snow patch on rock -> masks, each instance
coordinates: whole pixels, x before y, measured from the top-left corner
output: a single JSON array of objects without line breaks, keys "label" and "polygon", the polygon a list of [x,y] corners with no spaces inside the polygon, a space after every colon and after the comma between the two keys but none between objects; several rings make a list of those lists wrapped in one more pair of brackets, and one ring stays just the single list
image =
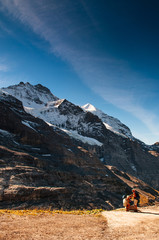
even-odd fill
[{"label": "snow patch on rock", "polygon": [[70,137],[75,138],[75,139],[83,142],[84,143],[86,143],[90,145],[95,145],[102,146],[103,144],[97,140],[93,138],[83,136],[78,134],[77,131],[75,131],[69,130],[69,131],[65,129],[61,129],[66,133],[70,136]]}]

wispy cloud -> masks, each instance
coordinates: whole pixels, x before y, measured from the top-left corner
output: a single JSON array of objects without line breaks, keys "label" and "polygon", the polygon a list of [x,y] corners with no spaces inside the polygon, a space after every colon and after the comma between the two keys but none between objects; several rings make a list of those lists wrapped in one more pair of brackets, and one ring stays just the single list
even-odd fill
[{"label": "wispy cloud", "polygon": [[[150,84],[148,79],[144,79],[130,69],[126,62],[114,59],[106,56],[104,57],[99,54],[99,56],[95,55],[94,51],[90,48],[91,42],[84,42],[77,33],[92,24],[96,25],[95,21],[84,4],[84,1],[81,0],[81,6],[84,6],[84,10],[88,15],[87,21],[79,22],[80,17],[76,11],[76,3],[72,1],[60,1],[38,0],[33,1],[29,0],[25,1],[19,0],[0,0],[1,6],[11,14],[13,15],[15,19],[19,20],[42,38],[46,40],[50,45],[50,51],[69,63],[85,83],[94,91],[107,101],[113,104],[119,108],[131,113],[134,116],[141,120],[141,122],[147,126],[153,134],[159,136],[159,126],[157,116],[150,111],[144,109],[143,103],[148,97],[152,97],[151,88],[154,88]],[[8,69],[1,65],[0,66],[0,71],[4,71]],[[144,83],[144,92],[142,87]]]},{"label": "wispy cloud", "polygon": [[8,66],[0,63],[0,71],[5,72],[7,72],[9,70]]},{"label": "wispy cloud", "polygon": [[1,74],[3,72],[8,72],[10,70],[10,66],[8,62],[6,57],[3,56],[3,58],[1,55],[0,60],[0,70]]},{"label": "wispy cloud", "polygon": [[[153,112],[149,110],[146,110],[141,104],[136,95],[136,93],[131,92],[128,90],[121,89],[117,88],[118,89],[113,88],[109,88],[98,86],[94,86],[93,89],[96,93],[103,97],[106,101],[108,101],[117,107],[124,110],[128,112],[133,116],[134,116],[141,121],[154,136],[154,140],[155,139],[159,138],[159,120],[157,115]],[[143,139],[143,132],[141,137],[140,132],[136,132],[136,136],[137,136],[141,139]],[[151,138],[146,138],[145,136],[145,142],[147,142],[147,143],[152,141]],[[146,132],[145,135],[146,137]]]},{"label": "wispy cloud", "polygon": [[9,34],[13,34],[11,30],[7,28],[3,22],[1,20],[0,23],[0,28],[2,31],[1,30],[0,37],[3,37],[3,33],[2,32],[5,32]]}]

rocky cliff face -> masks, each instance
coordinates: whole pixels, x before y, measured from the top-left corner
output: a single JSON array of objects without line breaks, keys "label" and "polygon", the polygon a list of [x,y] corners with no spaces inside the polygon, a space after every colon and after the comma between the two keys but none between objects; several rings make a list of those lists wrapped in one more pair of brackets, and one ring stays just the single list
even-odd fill
[{"label": "rocky cliff face", "polygon": [[150,194],[149,198],[153,199],[157,192],[150,187],[139,180],[133,180],[131,186],[120,178],[110,169],[101,162],[97,156],[97,152],[91,145],[87,144],[79,145],[80,141],[73,140],[63,131],[56,127],[49,126],[41,119],[35,117],[25,112],[21,102],[15,98],[11,96],[1,92],[0,97],[0,112],[1,116],[0,121],[0,208],[9,208],[47,207],[68,209],[75,208],[100,208],[111,209],[122,205],[122,201],[121,196],[126,192],[130,192],[131,187],[136,186],[146,194]]}]

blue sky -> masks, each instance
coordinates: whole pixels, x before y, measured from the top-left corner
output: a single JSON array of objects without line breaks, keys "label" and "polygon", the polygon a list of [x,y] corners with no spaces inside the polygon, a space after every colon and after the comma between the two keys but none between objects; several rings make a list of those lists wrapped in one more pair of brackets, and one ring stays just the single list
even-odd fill
[{"label": "blue sky", "polygon": [[158,15],[159,4],[157,0],[148,1],[144,0],[137,1],[121,0],[52,0],[0,0],[0,87],[4,87],[24,81],[33,84],[41,83],[50,89],[56,96],[67,99],[78,105],[83,105],[89,102],[109,115],[116,117],[128,126],[132,131],[133,135],[146,143],[150,144],[159,141],[159,25],[159,13]]}]

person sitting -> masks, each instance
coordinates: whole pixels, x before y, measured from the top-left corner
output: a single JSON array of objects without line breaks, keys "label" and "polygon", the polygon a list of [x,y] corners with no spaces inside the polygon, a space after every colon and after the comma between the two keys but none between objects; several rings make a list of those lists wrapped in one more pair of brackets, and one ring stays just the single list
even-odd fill
[{"label": "person sitting", "polygon": [[134,189],[132,189],[132,196],[134,203],[134,209],[137,213],[138,210],[137,208],[140,198],[140,196],[138,192]]},{"label": "person sitting", "polygon": [[123,200],[123,204],[125,207],[127,212],[128,211],[130,210],[131,202],[132,195],[130,195],[126,196]]}]

